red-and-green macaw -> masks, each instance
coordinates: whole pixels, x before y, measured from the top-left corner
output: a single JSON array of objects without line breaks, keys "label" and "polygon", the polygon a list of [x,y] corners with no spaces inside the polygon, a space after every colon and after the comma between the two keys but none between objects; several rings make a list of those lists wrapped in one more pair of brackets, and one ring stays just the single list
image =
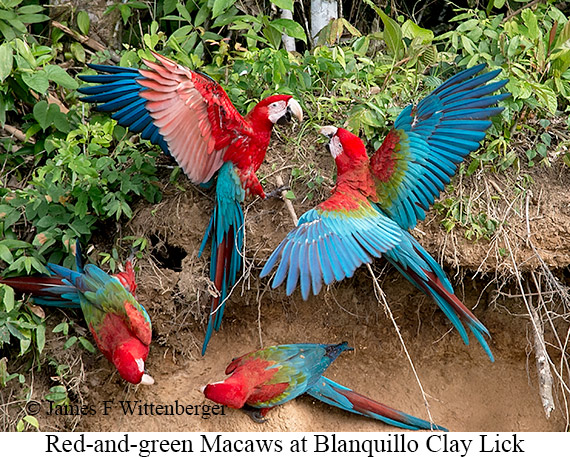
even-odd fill
[{"label": "red-and-green macaw", "polygon": [[322,376],[331,363],[344,351],[353,350],[344,342],[339,344],[294,344],[273,346],[249,353],[233,360],[228,366],[225,373],[232,376],[223,381],[209,384],[202,388],[204,395],[212,401],[238,409],[242,409],[258,422],[264,422],[264,417],[270,409],[287,402],[305,393],[328,404],[350,412],[373,418],[394,426],[413,430],[422,429],[447,430],[442,427],[391,408],[355,392],[350,389]]},{"label": "red-and-green macaw", "polygon": [[111,116],[119,123],[161,147],[164,152],[173,157],[194,184],[208,183],[217,172],[216,204],[200,250],[201,254],[209,237],[212,236],[210,267],[210,277],[219,293],[212,301],[207,330],[202,350],[203,355],[213,330],[219,330],[226,301],[242,266],[244,218],[240,204],[248,196],[266,197],[256,173],[265,156],[273,125],[287,123],[293,115],[302,121],[302,110],[298,102],[289,95],[274,95],[261,100],[244,118],[236,109],[221,86],[205,74],[191,70],[152,51],[157,62],[143,61],[149,69],[140,69],[101,65],[88,65],[94,69],[108,74],[80,75],[81,80],[101,85],[80,88],[80,92],[89,95],[82,100],[99,104],[96,109],[115,113]]},{"label": "red-and-green macaw", "polygon": [[473,77],[483,69],[482,64],[463,71],[448,80],[416,105],[409,105],[401,112],[380,148],[369,159],[363,141],[345,129],[328,126],[320,129],[330,140],[328,146],[336,164],[338,175],[332,197],[301,216],[297,228],[291,231],[272,254],[262,270],[262,278],[278,265],[271,287],[277,287],[286,280],[286,293],[291,295],[299,281],[303,299],[307,299],[311,289],[316,296],[322,286],[351,276],[360,265],[372,262],[373,258],[383,256],[414,285],[433,298],[459,332],[465,344],[470,343],[464,324],[471,330],[493,362],[493,356],[485,338],[490,332],[456,296],[446,275],[440,266],[407,231],[425,218],[426,212],[468,154],[478,148],[491,122],[489,118],[500,113],[502,108],[493,106],[511,94],[490,95],[504,86],[507,80],[485,84],[499,75],[500,69]]},{"label": "red-and-green macaw", "polygon": [[47,267],[52,276],[34,276],[7,278],[0,278],[0,283],[7,284],[17,292],[30,295],[36,304],[63,307],[80,307],[90,330],[99,349],[116,368],[123,379],[134,384],[154,384],[153,378],[145,372],[145,362],[147,358],[152,335],[151,321],[145,309],[136,299],[132,293],[136,287],[132,267],[128,261],[126,271],[112,277],[93,264],[83,266],[79,249],[76,254],[78,272],[48,262]]}]

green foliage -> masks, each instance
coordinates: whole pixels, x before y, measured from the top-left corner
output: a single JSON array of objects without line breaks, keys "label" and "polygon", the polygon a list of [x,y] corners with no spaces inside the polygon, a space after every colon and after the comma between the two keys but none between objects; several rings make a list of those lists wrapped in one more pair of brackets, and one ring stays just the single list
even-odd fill
[{"label": "green foliage", "polygon": [[19,420],[17,425],[16,427],[16,431],[19,432],[25,431],[28,427],[28,425],[35,429],[39,432],[39,424],[38,419],[33,416],[29,415],[25,415],[22,419]]},{"label": "green foliage", "polygon": [[[41,354],[45,346],[46,330],[44,320],[32,312],[20,301],[14,300],[14,291],[8,286],[0,284],[0,350],[14,342],[19,343],[19,357],[23,356],[29,353],[34,353]],[[2,376],[2,383],[5,384],[9,379]]]},{"label": "green foliage", "polygon": [[[105,120],[101,123],[95,120],[90,123],[79,124],[64,137],[60,135],[48,135],[44,144],[47,157],[44,165],[36,168],[27,188],[11,190],[0,201],[0,234],[13,239],[21,227],[32,225],[37,232],[32,244],[37,248],[36,258],[44,261],[43,255],[51,251],[50,262],[58,263],[61,259],[61,251],[52,249],[57,246],[71,246],[77,238],[88,239],[98,223],[110,218],[118,220],[123,216],[132,217],[130,202],[134,196],[142,196],[152,203],[160,200],[160,194],[154,183],[156,169],[153,162],[153,155],[141,152],[128,141],[124,141],[112,153],[109,149],[114,143],[114,135],[123,135],[124,129],[116,127],[115,121]],[[57,115],[50,115],[46,103],[42,106],[40,101],[34,108],[34,114],[38,123],[45,121],[46,128],[57,123]],[[28,264],[17,264],[23,257],[9,266],[8,271],[21,274],[24,266],[29,270]],[[69,253],[64,265],[72,267],[74,263],[73,255]],[[10,260],[5,248],[0,248],[0,258]],[[37,261],[31,264],[35,270],[40,271]]]},{"label": "green foliage", "polygon": [[0,32],[6,41],[10,41],[27,33],[27,25],[38,23],[48,20],[50,18],[43,14],[43,6],[39,5],[28,5],[20,6],[24,0],[2,0],[0,3]]},{"label": "green foliage", "polygon": [[453,230],[458,226],[464,228],[465,232],[465,237],[470,240],[478,240],[481,238],[490,239],[499,226],[499,221],[492,218],[478,208],[473,208],[473,203],[465,199],[459,199],[455,197],[448,197],[434,204],[434,209],[443,215],[442,226],[449,232]]},{"label": "green foliage", "polygon": [[[537,5],[537,10],[527,8],[506,22],[503,15],[487,16],[484,11],[468,10],[456,16],[453,20],[459,24],[456,29],[439,36],[436,40],[445,43],[448,50],[460,55],[459,65],[468,67],[483,62],[488,63],[491,69],[501,67],[506,70],[505,74],[510,80],[507,86],[513,97],[509,105],[508,114],[520,111],[525,107],[535,110],[539,110],[542,115],[555,115],[558,109],[564,109],[570,100],[570,26],[567,17],[551,3]],[[515,116],[504,116],[511,119]],[[559,107],[559,99],[563,103]]]}]

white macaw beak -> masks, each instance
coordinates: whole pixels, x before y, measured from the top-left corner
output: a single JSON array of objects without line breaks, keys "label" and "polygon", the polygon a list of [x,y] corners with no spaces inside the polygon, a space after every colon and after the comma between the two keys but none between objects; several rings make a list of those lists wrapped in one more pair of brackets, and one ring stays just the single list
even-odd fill
[{"label": "white macaw beak", "polygon": [[143,385],[153,385],[155,381],[154,380],[151,376],[146,373],[144,373],[141,379],[140,384]]},{"label": "white macaw beak", "polygon": [[330,139],[335,136],[338,130],[338,128],[333,126],[323,126],[319,131],[319,133],[329,138]]},{"label": "white macaw beak", "polygon": [[326,147],[331,154],[335,159],[343,152],[343,148],[340,139],[337,135],[338,128],[333,126],[323,126],[319,131],[319,133],[327,137],[329,141],[326,145]]},{"label": "white macaw beak", "polygon": [[287,109],[291,114],[297,118],[299,122],[302,122],[303,118],[303,112],[301,107],[298,101],[293,98],[291,98],[288,103],[287,105]]}]

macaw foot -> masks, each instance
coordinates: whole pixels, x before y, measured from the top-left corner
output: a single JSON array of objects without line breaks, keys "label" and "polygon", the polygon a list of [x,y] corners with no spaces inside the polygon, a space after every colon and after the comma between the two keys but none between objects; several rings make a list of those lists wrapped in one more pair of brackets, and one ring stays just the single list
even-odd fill
[{"label": "macaw foot", "polygon": [[281,198],[282,196],[282,192],[285,191],[289,190],[292,188],[288,185],[283,185],[279,187],[278,187],[272,191],[266,194],[266,199],[273,198]]},{"label": "macaw foot", "polygon": [[241,409],[244,413],[248,415],[254,422],[261,424],[266,422],[268,420],[264,418],[264,410],[262,409],[254,408],[248,405],[244,405]]}]

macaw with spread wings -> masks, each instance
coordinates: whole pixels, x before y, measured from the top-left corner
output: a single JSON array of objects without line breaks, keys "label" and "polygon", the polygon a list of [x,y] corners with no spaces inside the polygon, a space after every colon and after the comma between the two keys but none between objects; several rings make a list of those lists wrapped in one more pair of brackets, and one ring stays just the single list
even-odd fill
[{"label": "macaw with spread wings", "polygon": [[79,76],[83,81],[98,84],[94,86],[84,86],[78,90],[87,96],[82,101],[97,103],[98,111],[113,112],[112,118],[125,127],[160,146],[165,153],[172,156],[194,184],[206,184],[217,174],[215,207],[200,250],[201,254],[209,237],[212,236],[210,266],[210,277],[219,293],[212,301],[202,352],[204,354],[213,331],[220,328],[225,305],[242,265],[244,230],[244,215],[240,204],[248,196],[267,197],[255,173],[264,159],[269,143],[273,125],[289,123],[293,115],[302,122],[302,110],[298,102],[290,95],[273,95],[262,100],[244,117],[238,112],[221,86],[204,73],[193,71],[159,54],[151,52],[156,61],[142,60],[149,69],[142,69],[92,64],[88,66],[103,74]]},{"label": "macaw with spread wings", "polygon": [[285,282],[287,295],[291,294],[299,282],[303,299],[307,299],[311,290],[317,296],[322,286],[351,276],[360,265],[372,262],[373,258],[384,256],[404,277],[434,300],[458,330],[465,344],[470,344],[465,325],[470,329],[493,362],[493,356],[485,337],[489,336],[488,330],[457,297],[446,275],[440,266],[408,232],[426,213],[467,155],[478,148],[491,124],[490,118],[503,110],[495,104],[511,94],[491,95],[506,84],[507,80],[488,83],[501,72],[496,70],[476,76],[485,66],[479,65],[463,71],[446,81],[416,105],[409,105],[401,113],[379,149],[369,158],[363,143],[357,136],[344,129],[331,126],[323,127],[320,132],[329,138],[328,147],[336,163],[337,181],[332,196],[315,208],[303,214],[296,228],[290,232],[268,259],[260,276],[266,276],[277,266],[272,284],[275,288]]}]

